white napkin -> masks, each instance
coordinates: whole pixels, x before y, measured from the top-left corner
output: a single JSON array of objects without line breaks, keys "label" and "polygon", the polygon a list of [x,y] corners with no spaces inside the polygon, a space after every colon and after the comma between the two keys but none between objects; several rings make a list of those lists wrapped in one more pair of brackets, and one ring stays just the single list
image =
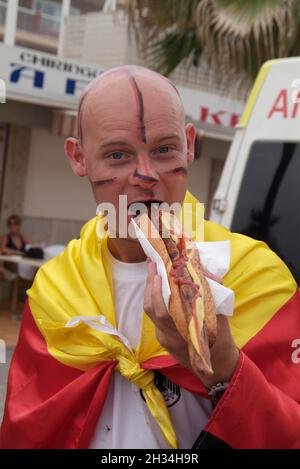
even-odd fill
[{"label": "white napkin", "polygon": [[117,336],[120,340],[127,348],[131,353],[132,351],[131,346],[127,338],[119,331],[107,320],[105,316],[101,315],[97,316],[77,316],[73,317],[65,324],[64,328],[72,328],[77,326],[81,323],[83,323],[91,328],[100,332],[109,334]]},{"label": "white napkin", "polygon": [[[221,281],[229,269],[230,261],[230,241],[222,241],[220,242],[199,242],[195,243],[199,251],[202,266],[210,273],[215,276]],[[145,253],[152,261],[156,263],[158,273],[162,279],[162,294],[166,306],[168,309],[169,299],[171,293],[167,274],[163,260],[157,252],[152,246],[142,231],[133,218],[131,222],[134,228],[136,236],[140,243]],[[221,314],[232,317],[234,308],[234,292],[230,289],[211,279],[206,277],[211,290],[215,305],[216,314]]]}]

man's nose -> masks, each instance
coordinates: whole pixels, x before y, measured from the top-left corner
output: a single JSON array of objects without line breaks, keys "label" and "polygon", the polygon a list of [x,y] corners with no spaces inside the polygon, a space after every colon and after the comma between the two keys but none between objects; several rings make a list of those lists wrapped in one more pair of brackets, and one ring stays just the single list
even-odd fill
[{"label": "man's nose", "polygon": [[159,180],[159,176],[152,166],[150,162],[149,157],[145,154],[140,154],[137,158],[137,165],[133,173],[131,174],[129,182],[134,185],[138,185],[149,188],[153,187]]}]

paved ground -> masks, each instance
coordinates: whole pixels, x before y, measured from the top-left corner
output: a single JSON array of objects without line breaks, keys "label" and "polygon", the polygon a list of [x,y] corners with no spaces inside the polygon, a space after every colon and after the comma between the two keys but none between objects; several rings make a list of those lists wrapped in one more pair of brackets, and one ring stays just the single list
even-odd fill
[{"label": "paved ground", "polygon": [[[6,362],[2,364],[3,358],[3,350],[0,350],[0,423],[1,423],[3,414],[6,391],[7,379],[10,363],[15,346],[17,342],[21,323],[22,322],[11,315],[10,308],[10,302],[5,302],[1,301],[0,306],[0,347],[4,342],[6,346],[5,348]],[[20,310],[21,312],[22,305],[20,305]]]},{"label": "paved ground", "polygon": [[2,309],[0,304],[0,339],[5,341],[7,347],[14,347],[16,344],[18,339],[21,322],[20,320],[21,316],[17,317],[12,315],[10,311],[6,309]]},{"label": "paved ground", "polygon": [[8,371],[10,363],[14,348],[12,347],[6,347],[6,364],[0,363],[0,422],[2,421],[6,391],[6,390]]}]

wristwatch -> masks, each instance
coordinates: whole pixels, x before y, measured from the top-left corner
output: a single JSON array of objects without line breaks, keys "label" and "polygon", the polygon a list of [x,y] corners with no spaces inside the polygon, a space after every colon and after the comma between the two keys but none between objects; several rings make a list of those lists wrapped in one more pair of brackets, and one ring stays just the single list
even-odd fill
[{"label": "wristwatch", "polygon": [[229,383],[227,382],[219,382],[208,389],[208,394],[211,398],[211,400],[213,407],[216,407],[217,404],[225,392],[229,385]]}]

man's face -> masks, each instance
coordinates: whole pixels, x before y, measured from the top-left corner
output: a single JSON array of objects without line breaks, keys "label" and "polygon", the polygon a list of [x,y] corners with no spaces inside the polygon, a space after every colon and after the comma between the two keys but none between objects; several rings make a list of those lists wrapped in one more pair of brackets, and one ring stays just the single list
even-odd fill
[{"label": "man's face", "polygon": [[[116,81],[113,88],[109,81],[85,98],[84,118],[82,126],[82,144],[85,175],[89,177],[97,204],[108,202],[114,205],[118,219],[120,195],[126,195],[128,208],[133,202],[165,202],[169,204],[176,202],[182,203],[187,189],[187,167],[193,159],[195,131],[191,124],[185,127],[181,104],[176,92],[168,82],[163,80],[153,84],[151,79],[123,74],[111,78]],[[127,212],[127,225],[132,217]]]}]

